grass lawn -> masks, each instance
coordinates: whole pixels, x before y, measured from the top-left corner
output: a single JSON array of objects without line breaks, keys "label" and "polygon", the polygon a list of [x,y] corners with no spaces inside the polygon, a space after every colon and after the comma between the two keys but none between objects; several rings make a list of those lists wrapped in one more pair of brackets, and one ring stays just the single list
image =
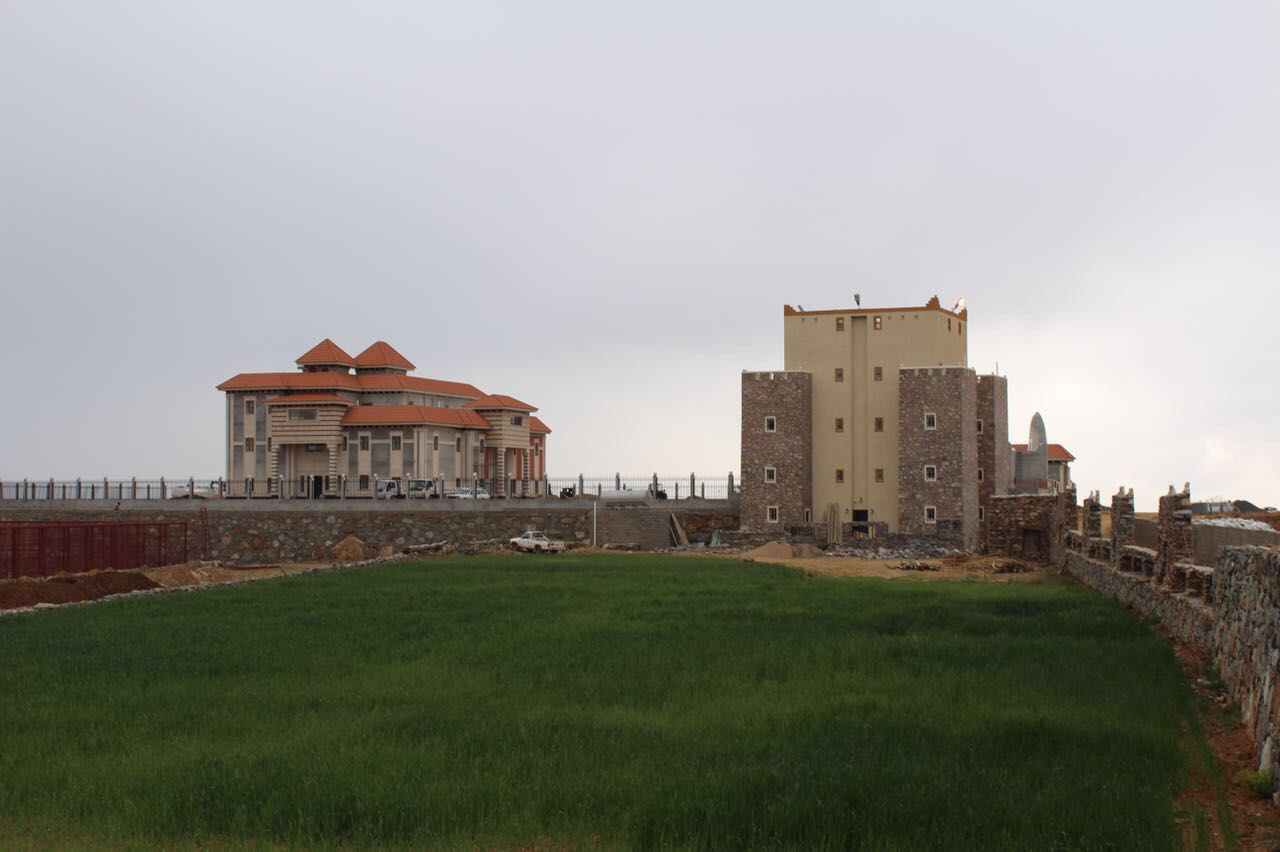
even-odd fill
[{"label": "grass lawn", "polygon": [[457,557],[0,618],[0,845],[354,846],[749,847],[913,849],[1164,849],[1178,846],[1174,797],[1188,774],[1184,741],[1195,728],[1193,699],[1171,649],[1122,608],[1085,589],[1061,584],[845,580],[810,577],[778,566],[658,556]]}]

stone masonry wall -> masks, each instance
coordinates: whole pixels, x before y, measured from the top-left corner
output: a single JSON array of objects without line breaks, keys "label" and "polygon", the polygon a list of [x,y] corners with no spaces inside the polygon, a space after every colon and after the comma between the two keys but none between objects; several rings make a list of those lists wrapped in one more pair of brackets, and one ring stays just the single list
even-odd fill
[{"label": "stone masonry wall", "polygon": [[[812,508],[812,374],[796,371],[742,373],[741,494],[741,524],[744,529],[758,530],[776,528],[781,535],[787,527],[804,525],[806,509]],[[768,522],[767,509],[771,506],[779,507],[777,524]],[[776,470],[776,482],[766,482],[765,468]],[[775,417],[775,432],[766,432],[766,420]]]},{"label": "stone masonry wall", "polygon": [[993,498],[986,517],[987,552],[1045,563],[1057,561],[1064,531],[1074,527],[1076,517],[1075,492],[1069,490],[1059,495],[1006,495]]},{"label": "stone masonry wall", "polygon": [[1008,381],[1006,377],[995,375],[978,375],[977,380],[977,418],[982,424],[982,431],[978,433],[978,467],[983,472],[978,487],[980,513],[978,550],[984,553],[988,548],[985,517],[990,514],[992,497],[1007,494],[1011,480],[1008,426]]},{"label": "stone masonry wall", "polygon": [[[978,504],[977,382],[974,370],[958,367],[906,368],[899,371],[899,533],[937,537],[962,550],[975,551],[978,543]],[[926,479],[926,466],[937,467],[937,480],[931,482]],[[927,522],[926,506],[937,509],[937,523]],[[936,428],[927,428],[926,417],[929,413],[936,416]]]},{"label": "stone masonry wall", "polygon": [[[233,564],[331,560],[333,545],[350,534],[364,542],[370,557],[387,548],[398,553],[404,546],[447,540],[455,544],[509,538],[534,528],[569,542],[590,543],[592,534],[592,508],[579,503],[562,506],[499,502],[484,509],[456,509],[447,501],[428,501],[425,507],[392,500],[385,509],[369,502],[351,506],[335,501],[274,503],[258,508],[240,501],[210,509],[210,560]],[[598,543],[629,543],[652,548],[670,547],[670,516],[675,513],[692,541],[707,541],[714,530],[736,530],[740,523],[735,500],[718,507],[681,508],[681,503],[672,500],[670,507],[637,509],[600,509],[596,518]],[[182,501],[167,507],[153,503],[135,504],[118,512],[91,504],[49,509],[48,504],[0,504],[0,520],[26,522],[74,522],[148,520],[187,521],[191,558],[200,558],[199,506]]]},{"label": "stone masonry wall", "polygon": [[[1155,550],[1132,543],[1132,533],[1116,532],[1115,521],[1132,515],[1132,491],[1121,490],[1113,499],[1113,536],[1108,540],[1089,538],[1079,532],[1067,530],[1060,564],[1077,579],[1130,607],[1144,617],[1158,620],[1180,641],[1202,648],[1214,661],[1231,698],[1238,703],[1252,733],[1259,769],[1280,771],[1280,551],[1256,546],[1226,547],[1219,554],[1215,566],[1197,565],[1189,559],[1189,538],[1194,536],[1189,517],[1183,514],[1190,501],[1189,487],[1160,498],[1160,537]],[[1280,805],[1280,791],[1274,797]]]}]

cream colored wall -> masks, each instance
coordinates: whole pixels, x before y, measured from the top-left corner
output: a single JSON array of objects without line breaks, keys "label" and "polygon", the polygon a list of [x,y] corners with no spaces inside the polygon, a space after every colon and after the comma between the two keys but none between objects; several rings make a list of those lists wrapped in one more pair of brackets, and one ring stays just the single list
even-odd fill
[{"label": "cream colored wall", "polygon": [[[807,371],[813,374],[813,509],[816,517],[831,503],[837,503],[844,521],[852,521],[852,510],[869,509],[871,521],[887,523],[891,532],[898,529],[898,370],[902,367],[967,365],[968,323],[944,311],[929,309],[912,311],[803,314],[784,316],[784,369]],[[845,369],[844,381],[838,384],[833,377],[836,366]],[[875,417],[884,417],[884,432],[874,432]],[[844,417],[844,433],[835,432],[835,418]],[[883,369],[883,381],[874,382],[874,367]],[[836,483],[835,470],[844,469],[844,484]],[[844,318],[845,331],[836,331],[836,317]],[[883,483],[875,483],[875,469],[883,469]],[[882,318],[882,329],[874,330],[874,317]]]}]

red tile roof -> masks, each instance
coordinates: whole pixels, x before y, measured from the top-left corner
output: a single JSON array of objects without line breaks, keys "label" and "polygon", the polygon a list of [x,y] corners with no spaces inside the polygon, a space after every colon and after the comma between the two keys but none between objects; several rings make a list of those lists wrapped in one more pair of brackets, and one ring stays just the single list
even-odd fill
[{"label": "red tile roof", "polygon": [[[1060,444],[1050,443],[1048,446],[1048,451],[1047,460],[1053,462],[1070,462],[1075,460],[1075,457]],[[1020,452],[1026,452],[1028,448],[1028,444],[1010,444],[1013,449]]]},{"label": "red tile roof", "polygon": [[538,410],[534,407],[507,395],[489,395],[466,404],[465,408],[478,409],[511,409],[532,412]]},{"label": "red tile roof", "polygon": [[412,370],[416,367],[385,341],[377,341],[361,353],[355,359],[355,366],[368,368],[389,367],[407,370]]},{"label": "red tile roof", "polygon": [[341,365],[351,367],[356,366],[356,361],[347,353],[326,337],[306,353],[298,358],[295,363],[302,365]]},{"label": "red tile roof", "polygon": [[541,419],[535,416],[530,416],[530,432],[544,434],[549,434],[552,432]]},{"label": "red tile roof", "polygon": [[395,425],[428,424],[464,428],[489,429],[489,423],[477,413],[463,408],[444,408],[409,405],[374,405],[370,406],[357,406],[349,409],[341,421],[342,425]]},{"label": "red tile roof", "polygon": [[241,373],[218,385],[217,389],[222,391],[289,390],[301,389],[320,390],[337,389],[353,391],[407,390],[430,394],[470,399],[478,399],[484,396],[483,392],[469,384],[419,377],[395,375],[357,375],[329,372],[275,373]]},{"label": "red tile roof", "polygon": [[300,393],[296,394],[289,394],[265,400],[264,405],[296,404],[309,403],[313,404],[324,403],[340,403],[350,406],[357,405],[353,400],[328,393]]}]

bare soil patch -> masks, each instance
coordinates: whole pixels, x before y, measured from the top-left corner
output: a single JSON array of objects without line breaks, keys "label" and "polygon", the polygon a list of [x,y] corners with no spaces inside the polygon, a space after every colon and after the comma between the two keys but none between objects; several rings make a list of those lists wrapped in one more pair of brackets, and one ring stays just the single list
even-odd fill
[{"label": "bare soil patch", "polygon": [[43,604],[53,605],[96,600],[110,595],[156,588],[158,584],[139,572],[106,570],[70,575],[59,575],[48,578],[24,578],[0,581],[0,611],[28,608]]},{"label": "bare soil patch", "polygon": [[743,554],[707,554],[719,557],[774,563],[801,569],[809,574],[844,577],[871,577],[889,579],[946,580],[971,579],[1000,582],[1020,582],[1037,580],[1045,576],[1046,566],[998,556],[963,555],[928,559],[896,559],[878,560],[841,556],[825,556],[821,550],[811,545],[792,545],[782,542],[773,542]]}]

